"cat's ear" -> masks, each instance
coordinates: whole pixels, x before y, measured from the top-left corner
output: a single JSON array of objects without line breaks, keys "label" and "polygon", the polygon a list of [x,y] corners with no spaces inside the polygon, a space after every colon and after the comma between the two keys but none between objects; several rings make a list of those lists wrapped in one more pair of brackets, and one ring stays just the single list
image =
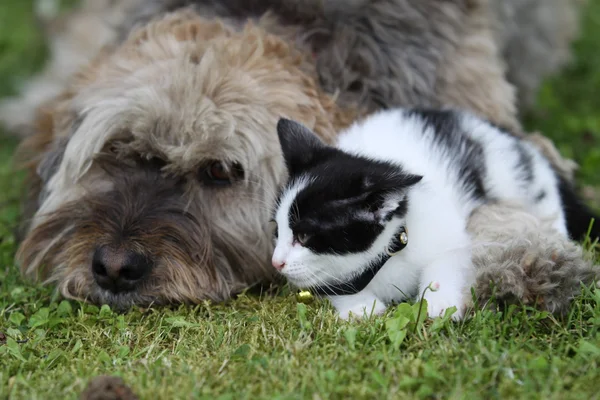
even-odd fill
[{"label": "cat's ear", "polygon": [[387,221],[394,216],[403,217],[406,213],[408,209],[407,194],[410,188],[422,180],[424,176],[404,173],[398,174],[390,174],[377,181],[365,180],[365,185],[370,185],[370,193],[368,200],[370,210],[378,222],[383,223]]},{"label": "cat's ear", "polygon": [[300,123],[288,119],[282,118],[278,122],[277,127],[277,131],[281,147],[286,164],[291,174],[301,170],[310,165],[313,159],[315,152],[328,146],[319,139],[312,131]]}]

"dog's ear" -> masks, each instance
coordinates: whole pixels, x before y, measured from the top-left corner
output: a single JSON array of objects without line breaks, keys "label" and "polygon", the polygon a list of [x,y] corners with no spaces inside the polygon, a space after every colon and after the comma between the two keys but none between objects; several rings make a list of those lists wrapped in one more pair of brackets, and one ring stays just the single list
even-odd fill
[{"label": "dog's ear", "polygon": [[281,147],[286,164],[291,175],[294,175],[310,166],[315,158],[315,154],[324,149],[329,147],[324,143],[309,129],[300,123],[285,118],[281,118],[278,122],[277,127],[277,131]]}]

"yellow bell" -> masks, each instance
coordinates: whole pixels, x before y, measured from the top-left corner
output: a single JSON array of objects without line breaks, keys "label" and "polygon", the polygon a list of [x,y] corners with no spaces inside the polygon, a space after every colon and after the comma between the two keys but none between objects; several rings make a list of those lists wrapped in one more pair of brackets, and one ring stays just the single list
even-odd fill
[{"label": "yellow bell", "polygon": [[314,296],[310,292],[305,290],[301,290],[296,294],[296,298],[298,302],[302,303],[307,304],[311,303],[314,299]]}]

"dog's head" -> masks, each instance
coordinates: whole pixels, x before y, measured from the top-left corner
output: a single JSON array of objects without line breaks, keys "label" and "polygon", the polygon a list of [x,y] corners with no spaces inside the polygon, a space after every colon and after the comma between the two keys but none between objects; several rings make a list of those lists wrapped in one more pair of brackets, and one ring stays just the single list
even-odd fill
[{"label": "dog's head", "polygon": [[64,296],[123,308],[133,304],[158,304],[226,299],[235,291],[272,276],[269,260],[272,242],[268,226],[277,191],[287,177],[276,133],[276,123],[281,116],[301,121],[330,140],[337,125],[354,112],[337,110],[333,101],[318,90],[304,56],[279,39],[251,24],[238,32],[183,10],[135,30],[126,42],[114,49],[108,49],[78,75],[65,98],[52,106],[52,133],[36,166],[38,187],[37,206],[17,255],[23,270],[29,275],[57,284]]}]

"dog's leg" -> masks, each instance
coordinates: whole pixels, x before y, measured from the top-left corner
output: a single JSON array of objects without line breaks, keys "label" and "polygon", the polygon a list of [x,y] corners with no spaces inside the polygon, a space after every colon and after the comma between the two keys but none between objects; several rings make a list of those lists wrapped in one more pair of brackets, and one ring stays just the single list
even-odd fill
[{"label": "dog's leg", "polygon": [[492,299],[496,305],[527,304],[554,313],[563,313],[568,311],[572,299],[581,292],[580,284],[589,285],[599,278],[600,267],[594,267],[592,262],[585,256],[580,246],[552,229],[552,220],[545,221],[537,218],[518,206],[507,204],[488,204],[478,208],[470,218],[468,229],[473,237],[473,263],[477,274],[474,285],[476,296],[480,306],[484,306]]}]

